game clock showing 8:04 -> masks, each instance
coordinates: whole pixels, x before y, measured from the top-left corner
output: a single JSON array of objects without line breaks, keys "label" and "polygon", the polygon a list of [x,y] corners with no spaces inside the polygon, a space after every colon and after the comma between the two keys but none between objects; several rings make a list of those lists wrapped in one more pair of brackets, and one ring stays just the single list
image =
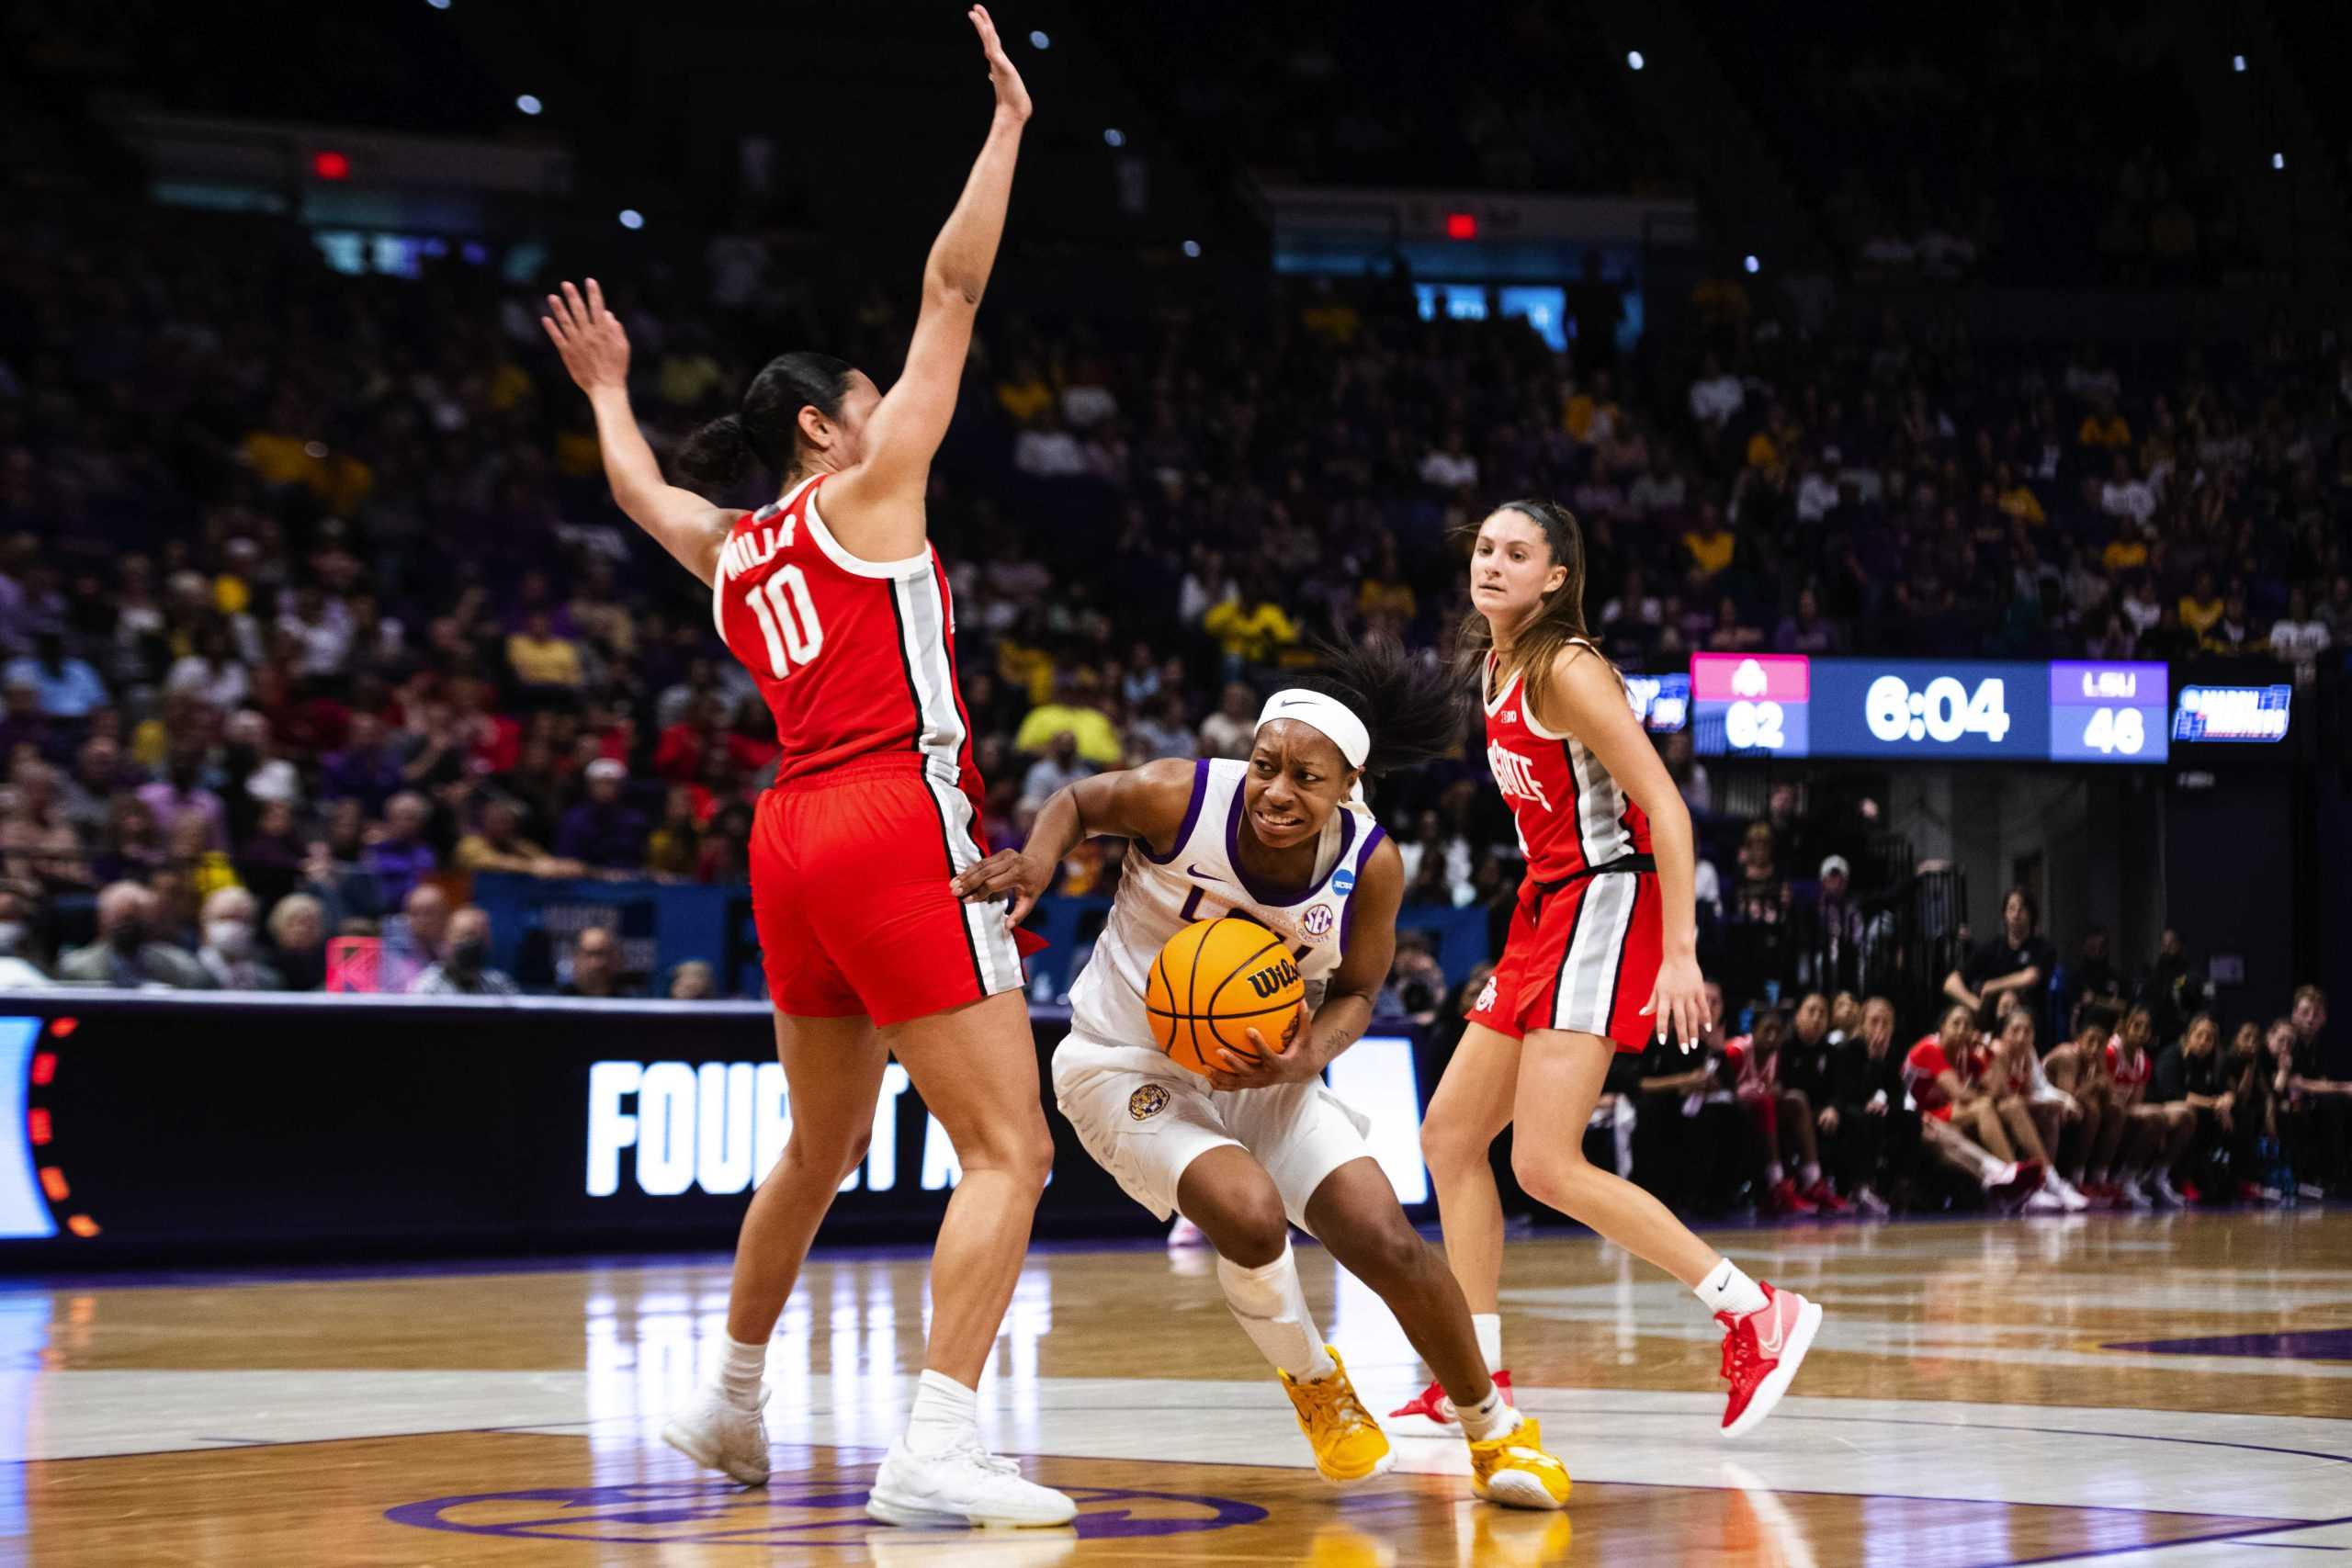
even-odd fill
[{"label": "game clock showing 8:04", "polygon": [[1698,750],[1710,754],[2152,763],[2167,757],[2168,676],[2163,664],[2069,661],[2051,663],[1883,660],[1702,654],[1694,657],[1692,681]]}]

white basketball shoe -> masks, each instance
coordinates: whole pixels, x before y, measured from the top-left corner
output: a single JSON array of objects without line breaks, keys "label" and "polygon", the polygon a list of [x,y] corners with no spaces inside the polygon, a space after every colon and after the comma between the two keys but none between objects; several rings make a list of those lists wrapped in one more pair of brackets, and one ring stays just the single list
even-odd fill
[{"label": "white basketball shoe", "polygon": [[1049,1527],[1066,1525],[1075,1517],[1076,1505],[1068,1495],[1024,1479],[1015,1462],[989,1453],[976,1438],[967,1438],[933,1455],[908,1451],[901,1439],[894,1441],[876,1476],[865,1508],[870,1518],[897,1526]]},{"label": "white basketball shoe", "polygon": [[661,1435],[663,1441],[704,1468],[717,1471],[747,1486],[763,1486],[769,1479],[769,1449],[762,1415],[771,1391],[763,1383],[754,1406],[748,1409],[728,1402],[719,1387],[706,1383],[698,1388],[690,1403],[666,1424]]}]

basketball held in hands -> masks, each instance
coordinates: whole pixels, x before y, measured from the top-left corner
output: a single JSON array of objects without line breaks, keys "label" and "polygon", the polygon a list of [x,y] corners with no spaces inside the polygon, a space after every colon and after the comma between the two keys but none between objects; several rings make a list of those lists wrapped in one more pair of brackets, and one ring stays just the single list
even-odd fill
[{"label": "basketball held in hands", "polygon": [[1278,935],[1251,921],[1230,917],[1190,924],[1166,942],[1149,972],[1145,1000],[1155,1043],[1180,1066],[1204,1076],[1222,1066],[1216,1053],[1222,1048],[1249,1062],[1259,1058],[1247,1035],[1252,1027],[1277,1048],[1286,1048],[1298,1027],[1305,987],[1298,966]]}]

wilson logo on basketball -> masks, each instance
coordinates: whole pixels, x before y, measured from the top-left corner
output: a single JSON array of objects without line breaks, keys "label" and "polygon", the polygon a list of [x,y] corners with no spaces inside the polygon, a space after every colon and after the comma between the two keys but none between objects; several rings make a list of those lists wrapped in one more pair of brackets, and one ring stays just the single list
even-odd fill
[{"label": "wilson logo on basketball", "polygon": [[1300,974],[1294,962],[1285,958],[1249,975],[1249,982],[1256,995],[1261,998],[1271,998],[1300,981]]}]

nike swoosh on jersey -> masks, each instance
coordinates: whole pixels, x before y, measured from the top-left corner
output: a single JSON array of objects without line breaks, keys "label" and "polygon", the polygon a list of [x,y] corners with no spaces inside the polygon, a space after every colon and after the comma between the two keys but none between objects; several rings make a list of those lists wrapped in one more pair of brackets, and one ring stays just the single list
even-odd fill
[{"label": "nike swoosh on jersey", "polygon": [[1187,875],[1199,879],[1225,882],[1230,880],[1201,869],[1195,864],[1188,864],[1186,872]]}]

